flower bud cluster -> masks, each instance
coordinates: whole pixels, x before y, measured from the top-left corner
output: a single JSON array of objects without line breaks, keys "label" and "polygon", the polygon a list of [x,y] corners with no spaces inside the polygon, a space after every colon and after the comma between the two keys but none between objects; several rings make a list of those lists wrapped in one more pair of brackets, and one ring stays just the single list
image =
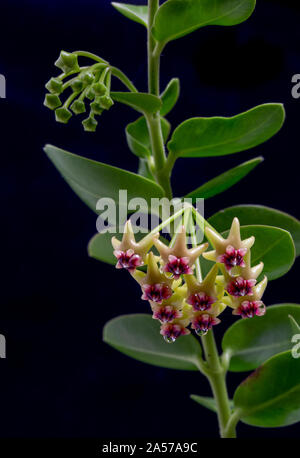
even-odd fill
[{"label": "flower bud cluster", "polygon": [[[265,307],[261,299],[267,284],[267,277],[257,284],[257,280],[263,269],[263,262],[251,268],[251,254],[250,250],[255,241],[254,236],[245,240],[241,240],[239,219],[234,218],[228,237],[225,239],[212,228],[206,228],[206,237],[215,249],[207,252],[208,242],[191,248],[187,247],[185,227],[176,235],[175,243],[168,246],[159,239],[159,233],[146,235],[140,242],[136,242],[130,221],[127,221],[122,241],[113,237],[112,243],[117,261],[116,268],[125,268],[140,285],[142,294],[141,298],[148,301],[152,310],[153,318],[161,323],[160,333],[167,342],[173,342],[180,336],[190,334],[189,326],[199,335],[204,335],[214,326],[220,323],[219,315],[229,306],[233,309],[233,314],[246,318],[264,315]],[[215,263],[204,279],[199,281],[194,274],[195,263],[201,256]],[[155,255],[152,250],[153,245],[160,255]],[[146,273],[139,268],[146,265]]]},{"label": "flower bud cluster", "polygon": [[[81,121],[85,131],[93,132],[96,130],[98,122],[95,118],[103,113],[104,110],[109,110],[112,106],[114,102],[110,96],[110,84],[111,76],[109,64],[105,63],[97,63],[88,67],[80,67],[78,63],[78,57],[76,53],[70,53],[62,51],[59,58],[55,63],[56,67],[62,70],[62,74],[49,80],[45,86],[49,92],[45,95],[44,105],[55,112],[56,121],[67,124],[73,114],[77,115],[86,113],[88,105],[90,110],[87,118]],[[65,90],[71,90],[71,94],[63,104],[61,100],[61,96]],[[72,77],[65,81],[67,77]]]}]

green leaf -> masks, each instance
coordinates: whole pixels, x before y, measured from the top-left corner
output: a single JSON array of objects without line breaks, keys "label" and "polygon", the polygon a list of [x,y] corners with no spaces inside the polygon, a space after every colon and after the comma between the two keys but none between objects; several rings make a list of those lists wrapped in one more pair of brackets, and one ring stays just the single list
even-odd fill
[{"label": "green leaf", "polygon": [[[213,411],[213,412],[217,413],[217,408],[215,399],[211,397],[202,396],[194,395],[190,395],[191,399],[209,410]],[[230,407],[233,408],[233,402],[234,401],[230,400]]]},{"label": "green leaf", "polygon": [[154,37],[160,42],[166,43],[184,36],[204,26],[211,25],[218,25],[229,26],[238,24],[246,20],[252,13],[255,7],[255,0],[169,0],[161,5],[155,17],[153,32]]},{"label": "green leaf", "polygon": [[[243,239],[255,236],[255,243],[251,249],[251,262],[253,266],[260,262],[264,263],[263,275],[266,275],[270,281],[279,278],[289,271],[293,264],[295,259],[295,247],[290,233],[282,229],[275,227],[259,225],[251,225],[247,226],[241,226],[241,235]],[[209,261],[205,262],[201,261],[201,266],[203,266],[203,276],[207,273],[213,264]],[[229,231],[222,232],[222,236],[226,238]],[[259,278],[262,278],[262,274]]]},{"label": "green leaf", "polygon": [[258,157],[243,163],[229,170],[214,178],[190,193],[185,197],[194,199],[199,198],[205,198],[207,199],[223,192],[234,185],[247,175],[260,163],[263,161],[263,157]]},{"label": "green leaf", "polygon": [[149,206],[151,203],[151,198],[157,197],[159,198],[163,197],[164,193],[161,187],[149,180],[136,174],[102,163],[91,160],[68,152],[51,145],[46,145],[44,150],[50,159],[73,190],[91,209],[97,213],[96,208],[97,201],[103,197],[113,199],[116,204],[122,209],[127,212],[127,208],[126,201],[122,206],[119,202],[119,190],[127,190],[127,197],[128,201],[133,198],[138,197],[144,198]]},{"label": "green leaf", "polygon": [[176,128],[168,145],[169,150],[175,155],[179,157],[200,157],[221,156],[235,153],[250,149],[266,141],[278,132],[282,125],[284,120],[284,110],[282,104],[264,104],[236,116],[231,117],[193,118],[185,121]]},{"label": "green leaf", "polygon": [[130,19],[135,22],[139,23],[143,25],[147,28],[148,26],[148,7],[146,6],[142,6],[127,4],[112,2],[112,6],[118,11],[122,14],[129,19]]},{"label": "green leaf", "polygon": [[166,115],[172,110],[176,103],[179,97],[180,91],[180,82],[178,78],[173,78],[168,84],[166,88],[162,94],[161,95],[162,106],[160,111],[162,116]]},{"label": "green leaf", "polygon": [[248,371],[256,368],[265,361],[272,356],[292,348],[291,338],[294,333],[290,322],[289,315],[293,315],[296,320],[300,321],[300,305],[287,303],[269,306],[264,316],[238,320],[228,329],[224,335],[222,343],[222,348],[230,360],[230,365],[229,370],[236,372]]},{"label": "green leaf", "polygon": [[179,339],[174,343],[170,344],[166,343],[160,334],[160,324],[149,315],[143,314],[134,314],[121,316],[111,320],[105,325],[103,333],[103,340],[110,345],[126,355],[143,362],[157,366],[175,369],[186,370],[197,370],[197,359],[201,353],[201,347],[197,339],[191,335],[185,336]]},{"label": "green leaf", "polygon": [[130,92],[111,92],[110,95],[113,100],[127,105],[139,112],[143,114],[151,114],[155,113],[159,111],[161,107],[161,102],[160,98],[155,96],[151,94],[144,93]]},{"label": "green leaf", "polygon": [[244,423],[255,426],[266,427],[280,427],[290,425],[300,421],[300,360],[293,358],[290,351],[288,351],[274,356],[262,365],[243,382],[237,389],[234,395],[234,402],[235,408],[239,409],[241,419]]},{"label": "green leaf", "polygon": [[294,241],[296,250],[296,255],[299,256],[300,252],[300,221],[288,214],[272,208],[258,205],[240,205],[227,208],[215,214],[207,220],[208,222],[220,232],[224,231],[230,228],[233,218],[237,217],[242,225],[261,224],[279,227],[290,232]]},{"label": "green leaf", "polygon": [[[119,236],[114,232],[112,233],[108,232],[103,233],[98,233],[93,236],[89,242],[88,247],[88,252],[89,256],[95,259],[112,265],[116,265],[116,259],[113,253],[113,249],[112,245],[111,240],[113,236]],[[120,240],[122,237],[122,235],[119,235]]]},{"label": "green leaf", "polygon": [[[140,117],[135,121],[127,125],[125,132],[128,145],[131,151],[139,157],[144,158],[151,156],[151,142],[148,129],[147,124],[145,117]],[[161,123],[164,142],[166,142],[169,135],[171,126],[169,122],[165,118],[161,118]]]}]

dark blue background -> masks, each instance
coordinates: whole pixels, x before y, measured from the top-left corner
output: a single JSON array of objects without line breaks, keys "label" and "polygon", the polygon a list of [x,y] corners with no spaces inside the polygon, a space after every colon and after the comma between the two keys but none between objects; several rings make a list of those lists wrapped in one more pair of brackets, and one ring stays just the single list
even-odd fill
[{"label": "dark blue background", "polygon": [[[101,341],[102,328],[106,321],[122,313],[148,312],[147,304],[140,300],[136,285],[115,269],[88,258],[86,248],[88,240],[95,232],[96,217],[71,191],[42,151],[44,143],[51,143],[76,153],[134,171],[137,167],[137,158],[131,154],[125,143],[124,127],[137,116],[124,106],[116,106],[101,118],[97,134],[84,133],[77,118],[65,126],[55,123],[52,112],[43,107],[44,84],[56,71],[53,65],[61,49],[71,50],[82,49],[95,52],[125,71],[141,91],[146,89],[145,29],[123,18],[106,0],[7,1],[1,3],[0,54],[0,72],[7,78],[7,100],[0,99],[1,171],[1,286],[0,331],[7,339],[7,360],[0,360],[0,436],[5,437],[191,437],[217,437],[215,416],[189,400],[189,393],[209,394],[207,383],[200,375],[151,367],[130,359],[111,349]],[[291,1],[259,0],[255,13],[247,22],[233,28],[209,27],[167,45],[162,58],[162,88],[174,76],[180,77],[182,86],[181,98],[169,119],[174,126],[191,116],[234,115],[263,102],[284,102],[287,112],[287,121],[281,132],[267,143],[243,154],[221,158],[179,160],[172,180],[176,195],[182,195],[223,171],[249,158],[263,154],[267,160],[238,185],[206,203],[206,215],[228,206],[243,203],[266,204],[299,216],[299,173],[298,169],[300,102],[291,97],[291,75],[300,72],[300,7]],[[286,277],[269,285],[265,298],[267,304],[298,301],[298,262]],[[241,437],[297,437],[300,425],[276,430],[255,429],[241,425],[238,430]],[[230,374],[230,393],[242,376]],[[225,331],[224,323],[217,331],[218,337]],[[228,314],[225,324],[233,321]]]}]

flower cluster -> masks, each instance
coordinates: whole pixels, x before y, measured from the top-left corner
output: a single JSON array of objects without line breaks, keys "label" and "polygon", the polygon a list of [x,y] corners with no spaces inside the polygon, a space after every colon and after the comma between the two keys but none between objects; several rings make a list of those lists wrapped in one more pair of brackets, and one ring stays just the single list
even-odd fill
[{"label": "flower cluster", "polygon": [[[45,97],[44,105],[55,112],[56,121],[63,123],[67,123],[72,115],[72,111],[76,115],[82,114],[86,112],[86,104],[89,104],[90,108],[89,116],[82,121],[83,126],[85,131],[94,132],[98,123],[94,116],[101,115],[103,111],[111,108],[113,101],[110,96],[110,91],[111,71],[108,63],[104,61],[98,62],[93,65],[86,67],[80,67],[78,63],[78,55],[75,53],[70,53],[62,51],[59,58],[55,63],[56,67],[62,70],[62,74],[49,80],[45,86],[48,92]],[[59,96],[67,89],[71,89],[71,94],[67,99],[63,105]],[[68,76],[73,76],[66,81],[64,81]]]},{"label": "flower cluster", "polygon": [[[228,237],[225,239],[211,227],[206,227],[206,236],[215,250],[207,252],[208,242],[192,248],[187,248],[186,233],[184,227],[176,234],[175,243],[168,246],[159,239],[159,233],[148,235],[137,243],[129,220],[126,224],[122,242],[113,237],[112,241],[118,269],[125,268],[140,285],[142,292],[141,299],[149,301],[153,314],[153,318],[161,322],[160,333],[167,342],[173,342],[180,336],[190,334],[189,326],[199,335],[204,335],[215,325],[220,323],[219,316],[227,306],[232,307],[234,315],[239,315],[243,318],[249,318],[264,315],[265,307],[261,299],[267,284],[267,277],[257,284],[257,280],[263,269],[263,262],[251,268],[251,248],[255,241],[254,236],[245,240],[241,240],[239,220],[234,218]],[[195,263],[201,256],[215,263],[202,281],[194,275]],[[151,250],[154,245],[160,256],[155,255]],[[144,264],[147,268],[146,272],[138,268]]]}]

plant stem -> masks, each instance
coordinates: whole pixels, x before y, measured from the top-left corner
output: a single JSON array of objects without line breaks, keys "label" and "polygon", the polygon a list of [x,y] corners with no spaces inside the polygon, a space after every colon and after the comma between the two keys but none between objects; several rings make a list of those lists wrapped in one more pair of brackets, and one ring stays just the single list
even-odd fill
[{"label": "plant stem", "polygon": [[[164,190],[167,198],[172,199],[172,190],[170,180],[170,170],[165,167],[166,161],[165,149],[161,126],[160,113],[158,112],[154,114],[146,116],[146,117],[151,143],[152,152],[154,160],[154,175],[157,182]],[[153,53],[157,42],[152,35],[151,30],[155,15],[159,7],[159,0],[148,0],[148,92],[156,96],[160,96],[160,52]]]},{"label": "plant stem", "polygon": [[116,77],[132,92],[138,92],[136,88],[126,75],[119,69],[115,67],[110,67],[111,73]]},{"label": "plant stem", "polygon": [[239,409],[236,409],[231,415],[229,419],[224,433],[224,437],[229,438],[236,438],[236,426],[238,422],[240,419],[240,415],[241,413]]},{"label": "plant stem", "polygon": [[231,414],[229,401],[226,384],[226,372],[221,364],[216,345],[214,337],[213,330],[210,330],[207,334],[201,338],[208,367],[209,373],[207,376],[216,402],[220,433],[221,437],[235,437],[235,432],[234,427],[230,432],[230,436],[227,435],[228,433],[226,428]]},{"label": "plant stem", "polygon": [[155,95],[159,96],[160,91],[159,87],[160,65],[160,54],[155,54],[154,56],[154,51],[156,43],[155,39],[152,35],[151,30],[153,23],[155,15],[159,7],[159,0],[148,0],[148,89],[149,93]]},{"label": "plant stem", "polygon": [[[220,433],[221,437],[235,437],[235,427],[236,423],[232,422],[232,428],[227,429],[231,413],[229,400],[226,383],[226,374],[228,365],[227,361],[222,362],[219,356],[212,328],[206,335],[201,337],[206,362],[206,366],[199,366],[199,370],[208,378],[216,404]],[[192,206],[192,216],[189,227],[193,246],[197,246],[197,242],[193,217],[202,223],[204,221],[201,215]],[[196,272],[197,280],[201,283],[202,277],[199,257],[196,262]]]},{"label": "plant stem", "polygon": [[85,57],[93,60],[97,62],[102,63],[108,64],[109,63],[105,60],[101,58],[95,54],[94,54],[90,52],[84,51],[78,50],[80,51],[74,51],[73,54],[75,54],[79,57]]}]

